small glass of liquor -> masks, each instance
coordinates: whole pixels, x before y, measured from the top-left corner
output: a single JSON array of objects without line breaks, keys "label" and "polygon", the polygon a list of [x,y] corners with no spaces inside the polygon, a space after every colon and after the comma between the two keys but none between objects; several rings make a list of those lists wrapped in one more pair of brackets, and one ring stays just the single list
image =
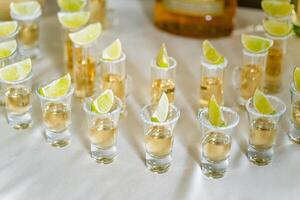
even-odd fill
[{"label": "small glass of liquor", "polygon": [[176,73],[176,69],[177,63],[175,59],[171,57],[168,57],[170,63],[169,67],[163,68],[158,66],[155,58],[151,62],[151,98],[152,96],[151,103],[156,105],[159,101],[162,94],[164,93],[168,96],[169,103],[174,104],[175,100],[175,93]]},{"label": "small glass of liquor", "polygon": [[118,131],[119,121],[120,116],[122,107],[122,102],[119,98],[115,96],[114,99],[114,103],[113,107],[109,112],[104,114],[100,114],[96,113],[91,110],[91,106],[94,99],[93,97],[87,98],[85,100],[83,106],[87,117],[89,138],[91,142],[91,157],[96,160],[97,163],[108,164],[113,161],[117,154],[117,149],[116,144]]},{"label": "small glass of liquor", "polygon": [[[38,58],[41,54],[39,45],[40,29],[39,24],[40,18],[42,14],[42,10],[40,5],[39,3],[34,1],[35,2],[18,2],[21,4],[31,3],[35,3],[38,4],[39,9],[38,9],[33,13],[26,15],[21,15],[18,13],[13,12],[11,8],[11,16],[14,20],[18,21],[20,28],[17,38],[18,38],[18,43],[20,47],[20,53],[24,56],[32,58]],[[12,7],[13,2],[9,5]]]},{"label": "small glass of liquor", "polygon": [[290,128],[288,134],[290,140],[298,144],[300,144],[300,92],[297,91],[293,82],[290,87],[291,99],[291,108],[290,123]]},{"label": "small glass of liquor", "polygon": [[199,101],[200,109],[202,109],[208,106],[208,103],[212,96],[214,95],[219,105],[223,105],[224,103],[223,92],[224,94],[224,84],[223,86],[224,80],[224,69],[226,68],[227,64],[227,59],[225,59],[223,63],[218,65],[211,64],[207,63],[202,57],[201,62],[201,66],[200,87],[200,99]]},{"label": "small glass of liquor", "polygon": [[246,106],[250,128],[249,142],[247,156],[250,162],[260,166],[267,165],[271,162],[274,152],[273,147],[275,143],[278,126],[281,117],[284,113],[286,109],[285,103],[278,98],[273,96],[265,95],[269,101],[273,106],[276,111],[276,113],[272,115],[268,115],[259,113],[255,108],[253,104],[253,98],[251,98],[247,101]]},{"label": "small glass of liquor", "polygon": [[146,165],[150,171],[157,173],[164,173],[168,171],[171,165],[172,157],[172,152],[174,136],[173,135],[174,129],[180,116],[180,111],[174,105],[170,104],[169,107],[169,113],[166,122],[152,122],[151,118],[157,107],[157,104],[151,104],[144,107],[141,112],[141,117],[144,123],[144,136],[146,156]]},{"label": "small glass of liquor", "polygon": [[234,87],[239,91],[238,103],[242,106],[246,105],[247,100],[251,98],[254,94],[257,88],[260,88],[263,82],[263,78],[266,60],[267,52],[260,53],[256,53],[250,52],[244,49],[243,50],[243,62],[242,67],[238,67],[234,69],[233,82]]},{"label": "small glass of liquor", "polygon": [[233,110],[226,107],[221,107],[223,113],[224,121],[226,121],[226,126],[220,127],[212,126],[208,118],[208,108],[204,109],[199,113],[198,118],[200,122],[201,130],[203,137],[201,147],[202,154],[201,163],[201,168],[204,175],[208,177],[214,179],[221,178],[225,175],[228,166],[231,147],[232,139],[232,135],[236,126],[239,122],[239,115]]},{"label": "small glass of liquor", "polygon": [[71,141],[71,134],[69,130],[71,123],[71,105],[72,95],[74,91],[74,87],[71,85],[68,93],[63,96],[59,97],[48,97],[42,96],[39,92],[39,88],[40,88],[49,83],[45,84],[42,84],[37,88],[36,93],[40,100],[42,109],[43,121],[44,126],[45,130],[46,140],[51,146],[61,148],[67,146]]},{"label": "small glass of liquor", "polygon": [[30,128],[33,122],[32,117],[32,78],[33,76],[32,71],[27,77],[22,80],[11,82],[10,81],[0,80],[0,83],[4,91],[5,95],[5,105],[7,116],[8,123],[12,128],[17,129],[25,129]]}]

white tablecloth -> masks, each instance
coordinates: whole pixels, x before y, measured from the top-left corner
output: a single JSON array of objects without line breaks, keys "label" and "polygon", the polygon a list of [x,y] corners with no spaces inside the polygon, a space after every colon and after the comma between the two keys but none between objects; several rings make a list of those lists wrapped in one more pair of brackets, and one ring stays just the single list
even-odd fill
[{"label": "white tablecloth", "polygon": [[[229,61],[229,65],[226,71],[225,104],[239,112],[241,119],[240,123],[233,137],[233,143],[230,161],[229,172],[226,177],[220,180],[211,180],[204,177],[201,172],[200,165],[200,145],[201,135],[199,125],[195,116],[197,105],[199,82],[199,67],[201,48],[201,40],[174,36],[156,29],[152,23],[151,15],[153,2],[149,0],[111,0],[108,5],[116,10],[119,18],[119,25],[102,36],[101,46],[105,46],[119,36],[127,56],[127,65],[128,73],[133,77],[133,91],[128,100],[128,117],[121,121],[118,142],[118,148],[119,154],[115,162],[109,165],[100,165],[90,158],[86,119],[80,102],[74,97],[71,131],[73,135],[72,144],[65,149],[57,149],[50,146],[46,143],[43,133],[40,104],[36,96],[33,102],[34,125],[29,131],[13,131],[7,124],[2,107],[0,118],[0,200],[61,200],[128,199],[132,200],[161,199],[192,199],[215,200],[225,199],[236,200],[271,200],[279,199],[298,200],[300,185],[300,146],[290,142],[286,134],[289,125],[287,112],[282,121],[277,140],[274,159],[270,165],[263,167],[259,167],[252,164],[247,160],[245,153],[247,147],[248,129],[246,112],[237,106],[235,92],[231,84],[232,69],[241,63],[240,31],[252,24],[259,24],[264,15],[261,11],[239,8],[237,15],[237,23],[236,30],[232,36],[212,41],[221,52],[225,54]],[[166,43],[171,56],[175,57],[178,62],[177,79],[176,104],[180,109],[182,114],[175,130],[175,138],[172,167],[168,173],[160,175],[149,172],[144,165],[143,126],[139,114],[141,107],[149,101],[150,73],[149,63],[156,53],[162,41]],[[46,11],[42,21],[42,42],[43,58],[34,63],[34,88],[41,82],[58,77],[64,73],[61,41],[59,37],[60,27],[55,14],[58,9],[54,0],[48,0],[46,7]],[[292,66],[300,63],[299,50],[300,39],[292,38],[289,43],[284,82],[284,89],[278,96],[286,102],[289,110],[289,93],[288,86],[291,79]]]}]

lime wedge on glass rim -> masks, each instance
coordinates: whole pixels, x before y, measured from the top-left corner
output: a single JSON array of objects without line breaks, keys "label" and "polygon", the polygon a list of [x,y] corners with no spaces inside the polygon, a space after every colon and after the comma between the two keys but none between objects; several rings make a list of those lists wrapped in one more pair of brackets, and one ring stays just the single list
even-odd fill
[{"label": "lime wedge on glass rim", "polygon": [[208,106],[208,118],[211,125],[218,127],[222,127],[226,126],[226,124],[223,115],[222,111],[216,100],[215,96],[213,95],[210,100]]},{"label": "lime wedge on glass rim", "polygon": [[18,24],[17,21],[7,21],[3,22],[0,22],[0,37],[7,37],[11,35],[16,32],[17,28],[18,28]]},{"label": "lime wedge on glass rim", "polygon": [[91,24],[80,30],[76,32],[72,33],[69,34],[70,39],[76,44],[79,45],[87,45],[97,40],[101,33],[101,24],[99,23],[93,23],[95,24]]},{"label": "lime wedge on glass rim", "polygon": [[62,26],[68,28],[78,28],[83,26],[87,24],[89,20],[90,14],[90,12],[84,11],[79,11],[77,12],[59,12],[57,13],[58,19]]},{"label": "lime wedge on glass rim", "polygon": [[151,121],[154,122],[165,122],[168,116],[169,110],[169,101],[167,95],[163,92],[161,96],[155,111],[154,112],[151,118]]},{"label": "lime wedge on glass rim", "polygon": [[254,107],[259,113],[267,115],[271,115],[276,113],[276,110],[275,110],[270,102],[262,92],[258,89],[256,89],[256,90],[253,97],[253,103]]},{"label": "lime wedge on glass rim", "polygon": [[300,91],[300,68],[299,67],[295,67],[293,74],[293,79],[295,87],[297,91]]},{"label": "lime wedge on glass rim", "polygon": [[38,91],[42,96],[49,97],[59,97],[63,96],[67,94],[70,88],[71,82],[71,78],[70,74],[67,74],[67,75],[55,80],[48,84],[44,86],[39,88]]},{"label": "lime wedge on glass rim", "polygon": [[17,48],[17,44],[16,40],[11,40],[4,42],[0,43],[0,59],[6,58],[10,56],[15,52]]},{"label": "lime wedge on glass rim", "polygon": [[0,79],[3,80],[13,82],[25,79],[31,72],[32,68],[31,59],[25,59],[25,60],[9,65],[6,66],[0,69]]},{"label": "lime wedge on glass rim", "polygon": [[270,20],[263,20],[263,27],[265,31],[266,32],[270,35],[272,36],[279,37],[287,36],[287,35],[291,34],[291,33],[293,29],[293,25],[291,23],[283,22],[283,21],[268,19]]},{"label": "lime wedge on glass rim", "polygon": [[18,16],[24,16],[22,17],[29,16],[33,16],[37,15],[41,13],[41,8],[40,4],[36,1],[29,1],[25,2],[12,2],[10,5],[10,9],[12,14]]},{"label": "lime wedge on glass rim", "polygon": [[208,63],[217,65],[220,64],[224,63],[225,58],[224,57],[224,56],[219,53],[208,40],[205,40],[202,45],[202,47],[203,55],[205,59]]},{"label": "lime wedge on glass rim", "polygon": [[122,54],[122,46],[120,40],[121,39],[117,39],[107,47],[104,50],[102,54],[102,58],[105,60],[112,61],[116,60],[120,58]]},{"label": "lime wedge on glass rim", "polygon": [[165,43],[164,42],[161,46],[157,56],[156,61],[157,66],[158,66],[162,68],[168,68],[170,65],[169,61],[169,57],[167,51]]},{"label": "lime wedge on glass rim", "polygon": [[91,110],[96,113],[103,114],[105,114],[109,112],[113,106],[114,102],[114,95],[112,91],[113,90],[107,89],[109,90],[106,90],[101,94],[92,102],[91,106]]},{"label": "lime wedge on glass rim", "polygon": [[58,6],[59,6],[61,10],[71,12],[79,11],[85,7],[87,3],[87,0],[57,0]]},{"label": "lime wedge on glass rim", "polygon": [[282,17],[286,17],[290,15],[291,15],[292,12],[294,8],[293,3],[292,5],[289,1],[277,0],[263,0],[261,3],[262,8],[265,13],[270,16],[274,17],[278,17],[278,18]]},{"label": "lime wedge on glass rim", "polygon": [[248,51],[254,53],[262,53],[268,51],[269,48],[273,45],[273,41],[272,40],[267,38],[254,35],[251,35],[243,34],[241,38],[241,42],[242,42],[244,48]]}]

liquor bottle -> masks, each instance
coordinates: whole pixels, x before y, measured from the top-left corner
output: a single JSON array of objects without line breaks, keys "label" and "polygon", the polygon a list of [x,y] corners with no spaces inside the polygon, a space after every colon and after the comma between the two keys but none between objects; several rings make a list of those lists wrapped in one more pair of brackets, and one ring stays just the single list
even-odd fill
[{"label": "liquor bottle", "polygon": [[154,9],[154,22],[157,27],[166,31],[176,34],[185,36],[196,37],[217,37],[229,35],[232,31],[234,27],[234,18],[237,4],[236,0],[157,0]]}]

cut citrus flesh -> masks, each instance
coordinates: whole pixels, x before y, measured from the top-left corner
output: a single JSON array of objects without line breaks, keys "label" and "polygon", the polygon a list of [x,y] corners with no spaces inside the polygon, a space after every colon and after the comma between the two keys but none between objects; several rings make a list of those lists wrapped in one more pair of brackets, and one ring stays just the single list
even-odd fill
[{"label": "cut citrus flesh", "polygon": [[112,61],[116,60],[120,58],[122,54],[122,46],[120,40],[121,39],[117,39],[107,47],[104,50],[102,54],[102,58],[106,60]]},{"label": "cut citrus flesh", "polygon": [[90,12],[84,11],[81,11],[77,12],[58,12],[57,14],[59,21],[63,27],[70,28],[78,28],[82,27],[87,24],[90,16]]},{"label": "cut citrus flesh", "polygon": [[156,61],[157,66],[161,67],[162,68],[166,68],[170,66],[169,59],[169,58],[165,44],[163,43],[160,48],[159,52],[157,56]]},{"label": "cut citrus flesh", "polygon": [[85,7],[87,3],[87,0],[58,0],[57,3],[58,1],[58,6],[59,6],[61,10],[71,12],[79,11]]},{"label": "cut citrus flesh", "polygon": [[295,67],[293,74],[294,84],[297,91],[300,91],[300,68],[299,67]]},{"label": "cut citrus flesh", "polygon": [[290,23],[280,21],[276,20],[263,20],[263,26],[265,31],[269,34],[273,36],[280,37],[288,35],[292,32],[293,28],[293,25]]},{"label": "cut citrus flesh", "polygon": [[107,89],[109,90],[106,90],[101,94],[92,102],[91,109],[92,111],[97,113],[102,114],[108,113],[111,109],[113,105],[114,101],[114,95],[112,91],[113,90]]},{"label": "cut citrus flesh", "polygon": [[265,52],[273,45],[273,41],[269,39],[263,37],[252,35],[243,34],[241,38],[243,46],[247,51],[255,53],[261,53]]},{"label": "cut citrus flesh", "polygon": [[208,117],[209,121],[213,126],[222,127],[226,125],[226,123],[225,123],[222,111],[216,100],[215,96],[213,95],[210,100],[208,106]]},{"label": "cut citrus flesh", "polygon": [[292,12],[294,7],[289,1],[268,0],[263,0],[265,1],[262,1],[261,5],[263,9],[263,10],[267,15],[275,17],[285,17],[291,15]]},{"label": "cut citrus flesh", "polygon": [[17,48],[17,44],[16,40],[12,40],[8,41],[0,43],[0,59],[6,58],[10,56],[15,52]]},{"label": "cut citrus flesh", "polygon": [[101,33],[101,24],[99,23],[94,23],[96,24],[91,24],[80,30],[74,33],[70,33],[69,35],[71,39],[75,44],[80,45],[86,45],[91,43],[97,40]]},{"label": "cut citrus flesh", "polygon": [[64,76],[56,80],[55,80],[48,84],[38,89],[39,93],[43,96],[50,97],[61,97],[67,94],[70,88],[71,82],[71,78],[70,74],[68,74]]},{"label": "cut citrus flesh", "polygon": [[25,59],[25,60],[9,65],[6,66],[0,69],[0,79],[7,81],[11,81],[12,82],[22,80],[26,78],[31,72],[32,68],[31,59]]},{"label": "cut citrus flesh", "polygon": [[220,64],[224,63],[225,58],[224,57],[224,56],[219,53],[208,40],[205,40],[202,45],[202,49],[203,53],[205,59],[208,63],[217,65]]},{"label": "cut citrus flesh", "polygon": [[162,94],[159,101],[156,109],[151,118],[151,121],[156,122],[165,122],[168,116],[169,110],[169,101],[167,95],[164,93],[162,93]]},{"label": "cut citrus flesh", "polygon": [[253,103],[255,108],[258,112],[262,114],[271,115],[276,113],[276,111],[273,107],[269,100],[266,97],[261,91],[257,89],[254,94],[253,99]]},{"label": "cut citrus flesh", "polygon": [[15,21],[7,21],[5,22],[0,22],[0,37],[7,37],[11,35],[16,32],[18,25],[19,24]]},{"label": "cut citrus flesh", "polygon": [[39,3],[35,1],[29,1],[25,2],[20,2],[14,3],[13,1],[10,5],[10,9],[12,13],[18,16],[31,16],[35,15],[41,11],[41,7]]}]

